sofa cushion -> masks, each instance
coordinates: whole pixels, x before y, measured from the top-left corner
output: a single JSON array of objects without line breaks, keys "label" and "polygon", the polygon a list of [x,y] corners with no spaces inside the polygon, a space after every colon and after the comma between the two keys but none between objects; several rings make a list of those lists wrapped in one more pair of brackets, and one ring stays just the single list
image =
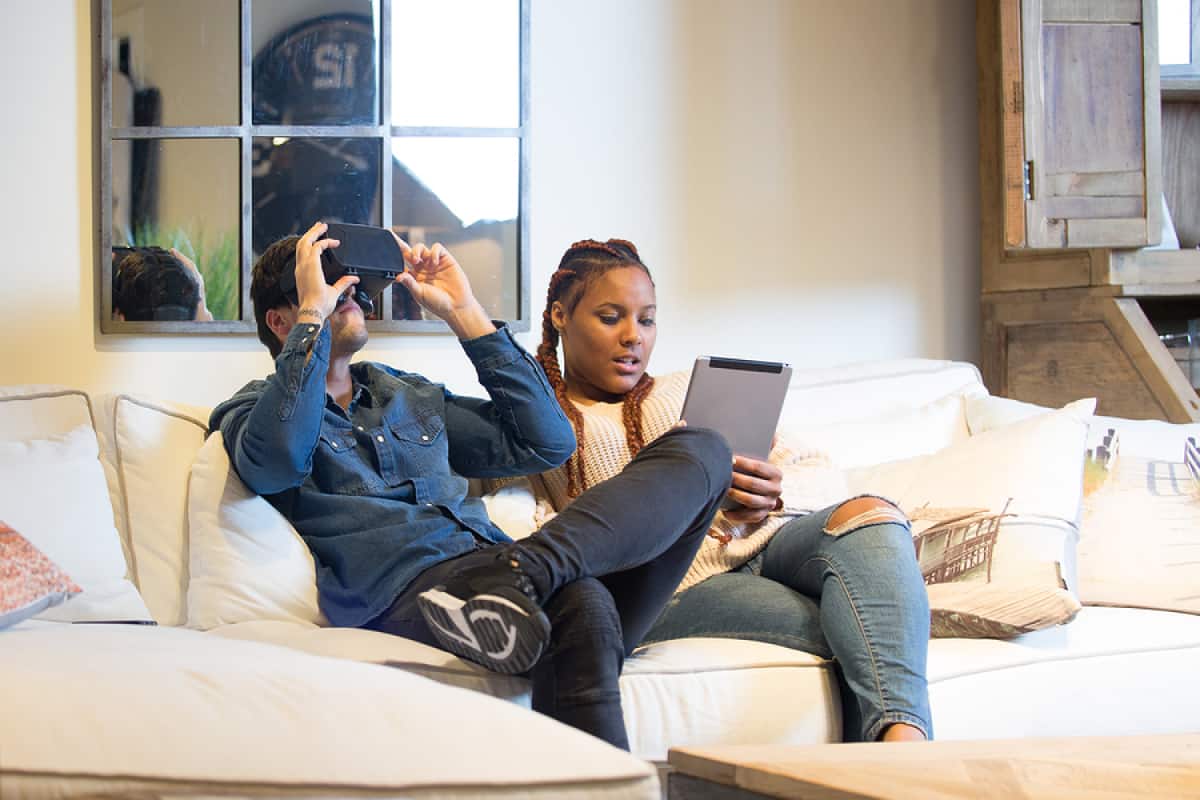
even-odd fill
[{"label": "sofa cushion", "polygon": [[1194,691],[1195,677],[1200,671],[1200,616],[1138,609],[1084,607],[1069,625],[1055,627],[1006,640],[970,639],[940,639],[929,642],[928,674],[935,734],[938,739],[971,739],[1045,736],[1158,734],[1194,731],[1200,712],[1200,692]]},{"label": "sofa cushion", "polygon": [[66,621],[108,619],[149,619],[149,613],[132,583],[126,579],[127,566],[114,523],[107,482],[98,457],[98,443],[90,421],[64,434],[23,441],[0,441],[0,516],[71,576],[84,590],[66,603],[46,610],[38,616]]},{"label": "sofa cushion", "polygon": [[26,539],[0,520],[0,629],[13,625],[82,591],[59,567]]},{"label": "sofa cushion", "polygon": [[248,489],[233,470],[219,431],[212,434],[202,446],[192,466],[188,500],[190,580],[187,591],[187,626],[200,629],[256,620],[278,620],[317,624],[327,623],[318,605],[314,560],[310,551],[290,523],[266,500]]},{"label": "sofa cushion", "polygon": [[898,503],[914,520],[913,528],[933,614],[933,636],[1011,636],[1070,620],[1080,605],[1063,578],[1074,544],[1082,484],[1084,438],[1095,401],[1088,400],[978,434],[933,455],[852,471],[848,479],[853,491],[880,494]]},{"label": "sofa cushion", "polygon": [[[664,761],[669,747],[755,742],[809,744],[837,741],[841,738],[840,701],[832,663],[810,654],[773,644],[729,639],[695,638],[656,643],[642,647],[626,660],[620,688],[632,753],[646,759]],[[306,623],[276,622],[246,622],[215,628],[209,635],[274,643],[309,653],[388,664],[443,683],[485,693],[526,706],[530,704],[529,683],[524,678],[495,674],[431,646],[373,631],[343,628],[320,628]]]},{"label": "sofa cushion", "polygon": [[309,655],[271,645],[233,640],[180,628],[110,625],[68,626],[28,621],[0,632],[0,738],[6,794],[117,796],[369,796],[464,798],[658,798],[657,779],[651,766],[594,738],[512,704],[430,681],[404,670]]},{"label": "sofa cushion", "polygon": [[208,411],[202,408],[123,394],[99,398],[100,434],[113,463],[118,493],[114,503],[127,548],[132,571],[140,593],[158,623],[175,626],[186,622],[187,556],[187,504],[188,476],[196,454],[204,440]]}]

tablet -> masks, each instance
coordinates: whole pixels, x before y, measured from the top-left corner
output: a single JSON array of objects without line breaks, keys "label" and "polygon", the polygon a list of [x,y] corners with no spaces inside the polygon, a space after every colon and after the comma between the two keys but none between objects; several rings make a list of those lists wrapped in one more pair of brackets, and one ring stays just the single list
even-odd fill
[{"label": "tablet", "polygon": [[690,426],[711,428],[723,434],[735,454],[767,461],[791,377],[791,366],[785,363],[706,356],[696,359],[684,403],[681,418]]}]

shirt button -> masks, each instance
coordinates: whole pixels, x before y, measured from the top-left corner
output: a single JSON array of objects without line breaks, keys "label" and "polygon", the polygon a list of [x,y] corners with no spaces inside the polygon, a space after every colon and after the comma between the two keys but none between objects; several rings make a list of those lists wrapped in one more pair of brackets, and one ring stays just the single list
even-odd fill
[{"label": "shirt button", "polygon": [[303,337],[305,338],[302,338],[300,343],[303,344],[307,343],[308,339],[308,337]]},{"label": "shirt button", "polygon": [[334,449],[338,449],[339,446],[337,442],[335,441],[333,442],[331,442],[331,444]]},{"label": "shirt button", "polygon": [[429,436],[424,434],[420,437],[422,441],[427,441],[429,440]]},{"label": "shirt button", "polygon": [[361,432],[364,431],[364,427],[360,425],[358,427],[357,425],[357,430]]},{"label": "shirt button", "polygon": [[381,434],[376,436],[377,441],[381,443],[384,442],[384,438]]}]

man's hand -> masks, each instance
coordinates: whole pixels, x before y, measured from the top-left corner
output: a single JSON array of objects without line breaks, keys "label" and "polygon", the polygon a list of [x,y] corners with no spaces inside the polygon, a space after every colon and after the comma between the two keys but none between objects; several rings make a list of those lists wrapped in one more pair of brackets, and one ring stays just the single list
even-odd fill
[{"label": "man's hand", "polygon": [[321,255],[325,250],[339,245],[341,241],[334,239],[317,239],[329,228],[325,222],[317,222],[300,237],[296,246],[296,284],[299,306],[298,321],[320,324],[334,311],[342,294],[360,280],[358,276],[344,275],[332,285],[327,285],[321,264]]},{"label": "man's hand", "polygon": [[741,456],[734,456],[731,488],[727,494],[728,498],[737,503],[738,507],[723,512],[726,519],[736,523],[758,523],[767,517],[771,511],[781,507],[782,484],[782,469],[771,463]]},{"label": "man's hand", "polygon": [[471,339],[494,332],[496,328],[473,294],[467,276],[455,259],[441,244],[435,244],[430,248],[421,243],[411,247],[397,236],[396,238],[409,268],[395,280],[407,289],[421,306],[447,323],[460,339]]}]

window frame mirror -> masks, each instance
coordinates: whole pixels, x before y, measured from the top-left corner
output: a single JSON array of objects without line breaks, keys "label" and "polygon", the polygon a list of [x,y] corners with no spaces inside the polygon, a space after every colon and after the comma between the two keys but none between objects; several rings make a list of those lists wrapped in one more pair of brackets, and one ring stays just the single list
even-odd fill
[{"label": "window frame mirror", "polygon": [[[114,40],[114,0],[93,0],[93,19],[97,20],[97,103],[95,124],[99,154],[95,193],[98,223],[95,240],[96,310],[102,334],[252,334],[257,332],[248,288],[255,256],[255,171],[263,172],[254,150],[265,142],[352,140],[377,143],[377,166],[370,178],[374,191],[367,220],[343,218],[339,221],[377,223],[429,244],[446,238],[451,252],[458,254],[453,241],[475,241],[462,232],[479,228],[487,246],[464,247],[460,262],[471,277],[473,258],[483,259],[491,301],[480,298],[494,318],[505,320],[516,332],[530,330],[529,207],[529,34],[530,0],[514,0],[517,46],[514,127],[421,124],[395,125],[392,100],[402,42],[393,41],[393,12],[422,0],[363,0],[371,9],[375,34],[373,122],[364,125],[361,114],[342,124],[255,124],[254,72],[256,55],[255,49],[254,5],[274,0],[227,0],[236,10],[236,65],[228,69],[236,77],[232,90],[236,95],[236,124],[171,124],[155,124],[155,116],[114,120],[114,86],[129,67],[124,50]],[[114,209],[114,172],[123,174],[128,162],[144,164],[146,151],[178,141],[197,146],[214,141],[233,144],[237,154],[232,170],[238,191],[229,200],[237,220],[232,243],[221,240],[221,254],[237,273],[219,289],[226,296],[212,321],[188,320],[129,321],[114,317],[114,248],[129,244],[175,246],[196,261],[213,295],[213,265],[207,262],[218,246],[162,233],[156,238],[114,234]],[[429,204],[442,206],[442,217],[454,220],[460,229],[440,235],[447,227],[397,218],[419,204],[403,193],[430,182],[421,175],[405,182],[412,167],[398,162],[393,140],[463,141],[467,152],[473,139],[507,140],[515,144],[516,164],[488,172],[512,177],[512,196],[505,203],[506,214],[515,206],[515,219],[493,220],[486,215],[471,225],[464,216],[445,213],[445,200],[429,189]],[[395,287],[376,298],[376,313],[366,322],[371,332],[422,333],[450,332],[447,325],[417,308],[401,287]],[[212,9],[208,0],[171,0],[175,5],[194,3]],[[332,16],[348,3],[331,0],[327,5]],[[130,185],[145,176],[130,166]],[[187,178],[212,181],[211,173]],[[259,241],[269,229],[265,223],[259,227]],[[171,53],[169,44],[158,44],[157,49]],[[498,193],[508,193],[504,177]],[[115,190],[118,195],[131,190],[123,185]],[[308,6],[322,7],[320,0],[312,0]],[[142,158],[127,154],[137,148]],[[285,31],[268,38],[276,42]],[[132,224],[122,230],[141,230]]]}]

